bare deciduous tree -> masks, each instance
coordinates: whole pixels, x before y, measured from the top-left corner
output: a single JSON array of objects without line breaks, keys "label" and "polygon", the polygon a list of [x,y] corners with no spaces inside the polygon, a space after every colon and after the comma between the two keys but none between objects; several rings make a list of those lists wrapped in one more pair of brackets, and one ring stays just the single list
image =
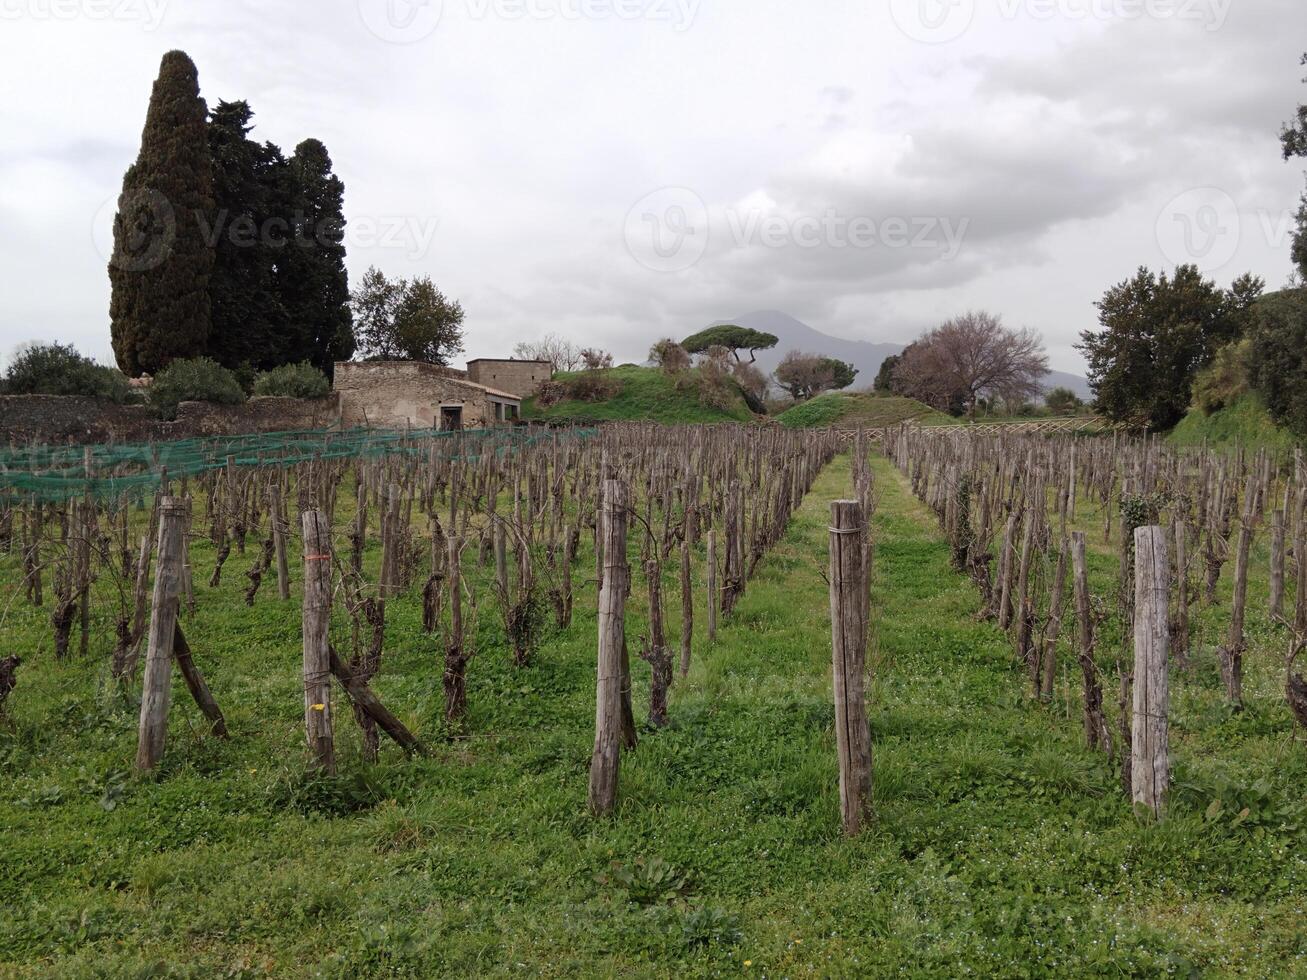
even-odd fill
[{"label": "bare deciduous tree", "polygon": [[933,329],[906,350],[895,372],[896,389],[943,409],[961,409],[974,416],[978,400],[985,396],[998,396],[1010,404],[1037,397],[1043,390],[1041,380],[1048,373],[1049,365],[1041,337],[1032,329],[1012,330],[1003,326],[1000,318],[985,312],[967,312]]},{"label": "bare deciduous tree", "polygon": [[560,336],[548,333],[543,339],[533,342],[519,342],[513,349],[514,356],[520,359],[550,361],[555,372],[569,372],[579,370],[582,366],[581,350],[571,342]]}]

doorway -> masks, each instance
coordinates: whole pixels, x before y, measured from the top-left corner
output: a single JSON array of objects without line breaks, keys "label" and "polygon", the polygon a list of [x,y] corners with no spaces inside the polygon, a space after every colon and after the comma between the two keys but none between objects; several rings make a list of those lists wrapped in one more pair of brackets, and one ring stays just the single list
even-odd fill
[{"label": "doorway", "polygon": [[463,428],[463,410],[461,405],[454,407],[441,407],[441,420],[440,429],[443,431],[461,431]]}]

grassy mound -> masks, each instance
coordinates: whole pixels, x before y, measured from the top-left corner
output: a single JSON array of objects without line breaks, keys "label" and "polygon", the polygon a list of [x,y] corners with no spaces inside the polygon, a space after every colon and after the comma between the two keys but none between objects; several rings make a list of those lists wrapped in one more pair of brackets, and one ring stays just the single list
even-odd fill
[{"label": "grassy mound", "polygon": [[[717,407],[707,397],[702,376],[695,369],[673,377],[657,369],[634,366],[624,366],[609,370],[608,376],[613,383],[615,392],[611,397],[595,402],[570,399],[545,407],[537,406],[533,398],[523,403],[523,417],[556,421],[653,421],[672,424],[696,424],[752,420],[753,416],[738,389],[731,384],[724,407]],[[565,383],[578,375],[563,372],[555,380]]]},{"label": "grassy mound", "polygon": [[1200,446],[1205,443],[1214,446],[1242,444],[1248,446],[1288,450],[1300,444],[1292,433],[1273,422],[1260,398],[1255,394],[1249,393],[1240,397],[1228,406],[1209,415],[1199,408],[1193,408],[1170,434],[1169,441],[1176,446]]},{"label": "grassy mound", "polygon": [[924,404],[911,398],[865,392],[828,392],[809,401],[795,406],[778,416],[778,421],[789,427],[813,428],[841,424],[873,427],[894,425],[906,421],[916,421],[925,424],[937,424],[950,421],[948,417]]}]

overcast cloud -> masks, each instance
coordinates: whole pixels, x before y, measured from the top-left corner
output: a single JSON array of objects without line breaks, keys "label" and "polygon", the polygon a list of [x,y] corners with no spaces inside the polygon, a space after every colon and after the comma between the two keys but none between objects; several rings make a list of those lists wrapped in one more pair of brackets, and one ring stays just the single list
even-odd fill
[{"label": "overcast cloud", "polygon": [[553,331],[641,360],[651,341],[756,308],[779,308],[832,335],[904,343],[945,316],[981,307],[1044,333],[1055,368],[1082,371],[1073,341],[1095,322],[1094,299],[1137,267],[1195,261],[1223,284],[1250,269],[1278,288],[1289,276],[1289,220],[1303,186],[1302,165],[1279,160],[1278,127],[1307,96],[1298,59],[1307,44],[1307,5],[1298,0],[794,0],[427,0],[0,0],[0,266],[4,271],[0,334],[5,352],[29,338],[60,339],[109,362],[107,234],[123,172],[135,157],[151,85],[164,51],[182,47],[196,60],[206,100],[247,98],[256,110],[256,135],[290,149],[310,135],[325,142],[346,185],[350,276],[374,264],[395,275],[427,274],[465,305],[468,356],[506,356],[515,342]]}]

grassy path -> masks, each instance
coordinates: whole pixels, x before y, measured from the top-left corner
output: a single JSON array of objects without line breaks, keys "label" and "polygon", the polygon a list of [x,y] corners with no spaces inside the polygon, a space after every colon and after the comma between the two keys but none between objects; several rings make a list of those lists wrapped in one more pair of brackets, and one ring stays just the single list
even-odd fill
[{"label": "grassy path", "polygon": [[[341,724],[342,775],[333,781],[304,782],[297,687],[298,623],[270,602],[240,607],[233,584],[202,594],[192,640],[235,734],[225,745],[191,734],[180,700],[162,780],[113,786],[135,743],[132,707],[106,703],[81,666],[33,670],[0,751],[8,791],[0,795],[0,906],[0,975],[341,976],[785,976],[1302,975],[1305,953],[1302,839],[1214,834],[1199,816],[1180,816],[1161,828],[1138,827],[1106,764],[1080,747],[1073,704],[1028,705],[1006,641],[992,625],[975,623],[976,593],[948,567],[948,548],[892,468],[877,460],[876,678],[872,708],[877,826],[855,842],[839,836],[825,570],[828,503],[850,489],[847,459],[827,467],[712,649],[698,648],[690,678],[674,688],[670,729],[645,733],[638,751],[623,758],[619,813],[597,824],[583,812],[593,723],[594,597],[581,598],[573,627],[551,638],[529,672],[513,670],[488,615],[469,677],[472,740],[442,746],[434,759],[410,762],[386,748],[381,765],[363,766],[349,725]],[[413,598],[395,601],[380,691],[418,731],[434,732],[441,707],[432,641],[417,630],[421,610]],[[629,626],[634,650],[643,624],[634,600]],[[637,693],[648,673],[637,663]]]}]

